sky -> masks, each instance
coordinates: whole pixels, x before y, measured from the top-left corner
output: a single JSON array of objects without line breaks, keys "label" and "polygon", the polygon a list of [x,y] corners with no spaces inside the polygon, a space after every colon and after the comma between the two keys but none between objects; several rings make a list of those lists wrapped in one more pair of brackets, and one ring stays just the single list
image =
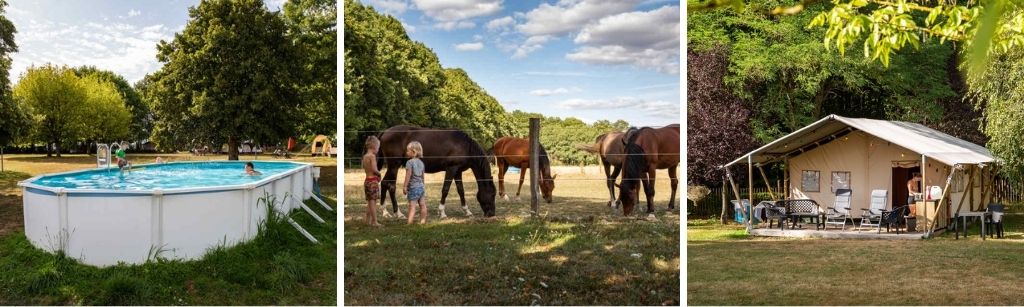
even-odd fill
[{"label": "sky", "polygon": [[[120,74],[132,83],[142,79],[145,75],[159,69],[161,65],[156,58],[156,45],[161,40],[170,41],[175,33],[181,31],[188,20],[188,8],[199,4],[198,0],[134,1],[70,1],[48,0],[9,0],[5,15],[14,23],[17,32],[14,39],[20,50],[12,56],[12,80],[17,82],[29,66],[40,66],[48,64],[75,66],[89,65]],[[272,10],[279,10],[284,0],[266,1],[266,6]]]},{"label": "sky", "polygon": [[623,119],[636,126],[653,126],[678,123],[680,116],[680,1],[652,0],[548,0],[544,1],[498,0],[359,0],[380,12],[394,16],[401,21],[411,39],[424,43],[437,54],[443,67],[461,67],[483,88],[500,102],[507,111],[520,110],[558,117],[575,117],[586,122]]}]

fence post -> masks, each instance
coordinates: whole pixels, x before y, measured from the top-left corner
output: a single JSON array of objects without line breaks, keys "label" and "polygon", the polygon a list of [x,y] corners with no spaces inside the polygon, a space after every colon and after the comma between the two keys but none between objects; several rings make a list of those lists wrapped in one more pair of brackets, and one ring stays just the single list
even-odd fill
[{"label": "fence post", "polygon": [[540,118],[529,118],[529,139],[530,179],[531,205],[532,214],[536,217],[539,213],[539,195],[538,191],[539,187],[538,183],[539,179],[539,142]]}]

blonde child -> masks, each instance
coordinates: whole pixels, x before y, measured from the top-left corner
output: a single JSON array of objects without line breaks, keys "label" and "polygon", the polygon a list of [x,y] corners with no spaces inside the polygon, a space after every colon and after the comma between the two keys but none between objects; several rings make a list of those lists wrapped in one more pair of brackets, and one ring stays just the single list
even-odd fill
[{"label": "blonde child", "polygon": [[425,167],[422,161],[423,152],[422,145],[416,141],[412,141],[407,146],[406,156],[410,158],[406,163],[405,167],[406,171],[405,182],[402,194],[406,194],[409,202],[409,211],[407,224],[412,224],[416,213],[417,203],[421,212],[421,218],[419,222],[421,224],[425,223],[428,214],[427,211],[424,187],[424,177]]},{"label": "blonde child", "polygon": [[379,138],[370,135],[366,140],[364,146],[366,151],[361,162],[365,174],[364,187],[364,193],[368,204],[368,208],[365,219],[370,226],[378,227],[382,225],[377,222],[376,210],[378,201],[380,200],[380,172],[377,166],[376,152],[378,151],[380,144]]}]

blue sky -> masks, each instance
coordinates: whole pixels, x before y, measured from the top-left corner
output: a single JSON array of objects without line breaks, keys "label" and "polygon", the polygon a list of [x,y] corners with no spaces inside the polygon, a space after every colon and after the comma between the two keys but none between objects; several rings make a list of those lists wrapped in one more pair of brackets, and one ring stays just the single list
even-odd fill
[{"label": "blue sky", "polygon": [[[27,68],[33,65],[39,66],[48,63],[73,66],[92,65],[102,69],[114,71],[133,83],[149,73],[156,71],[160,66],[156,59],[156,45],[161,39],[171,41],[175,32],[181,31],[188,19],[187,8],[199,4],[198,0],[136,1],[69,1],[47,0],[14,0],[7,3],[6,14],[16,27],[15,39],[20,51],[12,55],[12,79],[15,83]],[[265,1],[271,10],[278,10],[284,0]]]},{"label": "blue sky", "polygon": [[444,67],[461,67],[508,110],[520,110],[561,117],[575,117],[586,121],[623,119],[635,125],[661,125],[678,122],[680,117],[679,65],[680,51],[680,7],[678,1],[652,0],[557,0],[539,1],[467,0],[360,0],[379,11],[396,17],[402,22],[411,38],[424,43],[436,52]]}]

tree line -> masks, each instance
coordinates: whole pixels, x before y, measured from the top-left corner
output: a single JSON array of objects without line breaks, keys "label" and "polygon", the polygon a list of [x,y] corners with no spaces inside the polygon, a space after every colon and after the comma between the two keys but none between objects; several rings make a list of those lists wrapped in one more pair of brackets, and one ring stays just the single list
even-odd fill
[{"label": "tree line", "polygon": [[68,67],[49,64],[29,68],[13,87],[9,75],[12,53],[16,52],[15,27],[4,13],[6,2],[0,2],[0,91],[0,146],[44,143],[50,154],[59,155],[68,145],[102,141],[152,141],[162,150],[181,150],[204,145],[216,148],[225,143],[229,144],[229,159],[237,159],[238,145],[243,141],[272,145],[280,144],[289,137],[309,139],[318,134],[337,135],[336,4],[335,0],[289,0],[278,13],[269,11],[261,0],[232,0],[228,1],[203,1],[189,9],[189,18],[183,30],[170,41],[161,41],[156,45],[157,59],[164,66],[132,85],[116,73],[95,67]]},{"label": "tree line", "polygon": [[518,111],[507,112],[498,101],[472,80],[463,69],[442,67],[435,53],[424,44],[410,39],[401,23],[394,17],[381,14],[355,0],[346,0],[344,5],[345,125],[344,141],[347,156],[360,156],[365,138],[377,134],[391,126],[406,124],[436,128],[456,128],[464,131],[485,148],[490,148],[496,139],[505,136],[527,137],[529,117],[542,118],[541,142],[556,164],[574,165],[597,164],[596,156],[578,150],[574,146],[581,143],[593,143],[597,136],[609,131],[625,129],[630,125],[624,121],[611,122],[604,120],[589,124],[575,118],[547,117],[541,114]]},{"label": "tree line", "polygon": [[[936,41],[920,41],[918,48],[904,52],[887,60],[887,65],[882,65],[870,54],[855,52],[840,53],[822,42],[829,29],[809,26],[819,13],[831,12],[832,3],[808,3],[800,12],[792,14],[772,14],[773,10],[793,4],[786,1],[748,1],[742,10],[729,9],[695,10],[689,12],[688,24],[687,129],[688,183],[692,185],[716,186],[721,184],[725,170],[718,167],[762,145],[830,114],[921,123],[951,135],[982,145],[990,144],[994,136],[982,130],[984,105],[975,108],[970,88],[960,65],[963,51],[954,46]],[[773,169],[774,174],[781,174],[780,169]],[[746,172],[732,172],[743,177]]]}]

